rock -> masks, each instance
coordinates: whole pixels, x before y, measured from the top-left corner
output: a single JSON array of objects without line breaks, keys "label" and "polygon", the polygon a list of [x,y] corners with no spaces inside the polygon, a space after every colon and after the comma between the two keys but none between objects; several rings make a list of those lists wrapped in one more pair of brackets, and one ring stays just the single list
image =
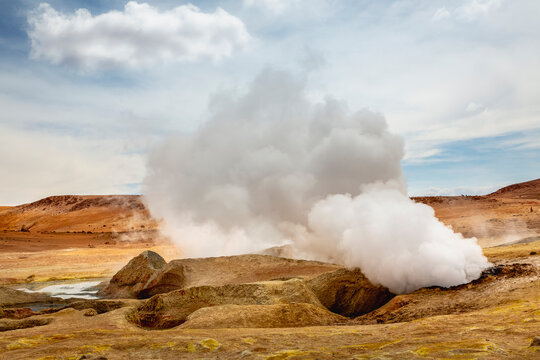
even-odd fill
[{"label": "rock", "polygon": [[535,336],[532,340],[530,346],[533,347],[540,347],[540,336]]},{"label": "rock", "polygon": [[143,290],[149,279],[153,276],[155,272],[162,268],[166,265],[166,261],[158,254],[152,251],[144,251],[132,260],[113,276],[108,285],[99,291],[99,295],[112,298],[132,298],[137,297],[138,293]]},{"label": "rock", "polygon": [[346,322],[348,319],[313,304],[301,303],[290,303],[286,304],[262,305],[225,305],[201,308],[190,314],[180,328],[193,329],[218,328],[275,328],[294,327],[317,326],[327,326]]},{"label": "rock", "polygon": [[98,313],[95,309],[91,308],[87,309],[86,309],[83,314],[85,316],[94,316],[98,315]]},{"label": "rock", "polygon": [[348,317],[355,317],[369,312],[378,308],[387,302],[395,296],[386,288],[382,286],[375,286],[367,279],[359,269],[350,270],[346,269],[340,269],[335,271],[323,274],[308,281],[307,284],[313,291],[323,305],[333,312]]},{"label": "rock", "polygon": [[0,319],[0,332],[28,328],[37,326],[41,326],[49,324],[53,320],[48,318],[42,319],[23,319],[19,320],[5,319]]},{"label": "rock", "polygon": [[26,318],[32,316],[36,314],[29,308],[10,308],[4,309],[0,308],[0,318],[21,319]]},{"label": "rock", "polygon": [[154,296],[148,300],[128,315],[128,319],[140,326],[151,328],[169,328],[182,324],[191,313],[201,308],[212,306],[231,304],[242,305],[268,305],[284,303],[307,303],[322,307],[319,301],[302,279],[292,279],[285,281],[272,281],[241,284],[231,284],[220,286],[206,286],[192,287]]},{"label": "rock", "polygon": [[104,356],[98,355],[88,354],[84,354],[77,358],[77,360],[107,360],[108,358]]},{"label": "rock", "polygon": [[42,302],[48,302],[53,303],[62,302],[62,299],[58,298],[52,297],[48,295],[40,293],[32,293],[14,289],[6,287],[0,287],[0,306],[4,307],[22,304],[28,304]]},{"label": "rock", "polygon": [[131,302],[136,300],[125,300],[121,301],[109,300],[82,300],[78,301],[75,301],[66,306],[66,308],[72,308],[78,310],[94,310],[97,314],[101,314],[127,306],[133,305]]},{"label": "rock", "polygon": [[143,276],[129,276],[130,271],[140,273],[139,267],[147,269],[146,263],[138,259],[144,253],[134,259],[114,276],[109,285],[100,291],[100,295],[113,298],[148,298],[154,295],[188,287],[201,286],[219,286],[229,284],[237,284],[295,277],[310,278],[326,272],[341,268],[342,266],[313,261],[288,259],[266,255],[246,255],[173,260],[165,265],[164,261],[159,263],[159,268],[151,271],[145,271]]},{"label": "rock", "polygon": [[148,298],[156,294],[165,293],[186,287],[186,279],[184,273],[184,263],[180,260],[173,260],[162,268],[161,271],[156,272],[148,281],[145,286],[137,295],[138,298]]}]

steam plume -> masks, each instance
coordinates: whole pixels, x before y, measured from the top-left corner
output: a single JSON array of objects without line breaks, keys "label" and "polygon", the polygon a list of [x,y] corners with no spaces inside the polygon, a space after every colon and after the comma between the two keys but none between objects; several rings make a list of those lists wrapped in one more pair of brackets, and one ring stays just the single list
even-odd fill
[{"label": "steam plume", "polygon": [[296,257],[320,259],[360,267],[372,282],[388,286],[393,292],[400,293],[431,285],[452,286],[476,279],[488,263],[475,239],[465,239],[437,220],[432,208],[409,200],[400,163],[403,156],[403,142],[399,137],[390,133],[382,116],[366,110],[350,113],[345,104],[329,98],[320,103],[311,103],[304,94],[304,83],[284,72],[265,70],[257,77],[246,94],[239,97],[222,94],[214,99],[210,119],[192,135],[173,135],[151,154],[145,190],[152,214],[165,219],[165,232],[175,240],[187,256],[214,256],[256,252],[272,246],[290,244]]}]

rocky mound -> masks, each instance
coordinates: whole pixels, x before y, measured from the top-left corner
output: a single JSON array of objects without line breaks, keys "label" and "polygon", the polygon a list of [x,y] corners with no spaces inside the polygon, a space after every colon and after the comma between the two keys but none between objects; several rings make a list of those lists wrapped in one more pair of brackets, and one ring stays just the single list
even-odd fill
[{"label": "rocky mound", "polygon": [[269,305],[287,303],[306,303],[321,307],[322,305],[314,294],[301,279],[292,279],[285,281],[274,281],[240,284],[231,284],[220,286],[204,286],[192,287],[154,296],[148,300],[128,316],[129,320],[143,327],[162,329],[176,326],[184,323],[188,315],[201,308],[213,306],[230,304],[241,305]]},{"label": "rocky mound", "polygon": [[[145,260],[150,252],[146,252],[133,259],[112,278],[109,285],[100,291],[100,295],[113,298],[123,298],[127,297],[144,298],[178,289],[197,286],[219,286],[227,284],[240,284],[244,283],[296,277],[309,278],[341,268],[342,266],[314,261],[289,259],[266,255],[246,255],[173,260],[167,264],[162,259],[150,264],[149,260]],[[157,258],[157,254],[151,256]]]},{"label": "rocky mound", "polygon": [[45,319],[26,319],[18,320],[4,319],[0,319],[0,332],[15,330],[20,329],[29,328],[37,326],[41,326],[49,324],[53,319],[43,318]]},{"label": "rocky mound", "polygon": [[470,283],[449,288],[433,287],[419,289],[409,294],[399,295],[395,297],[382,307],[355,319],[354,322],[361,324],[405,322],[427,317],[441,315],[463,313],[510,303],[514,301],[518,302],[527,296],[531,289],[540,289],[540,271],[536,265],[524,263],[516,263],[512,264],[498,265],[484,271],[480,278]]},{"label": "rocky mound", "polygon": [[382,286],[375,286],[367,279],[359,269],[350,270],[346,269],[340,269],[335,271],[322,274],[308,281],[308,285],[313,291],[324,306],[333,312],[349,317],[355,317],[369,312],[380,307],[389,301],[394,295],[386,288]]},{"label": "rocky mound", "polygon": [[190,314],[180,328],[193,329],[218,328],[278,328],[316,326],[325,326],[345,323],[348,319],[315,305],[304,303],[290,303],[288,304],[262,305],[225,305],[201,308]]},{"label": "rocky mound", "polygon": [[80,300],[78,301],[73,301],[68,305],[57,310],[62,310],[68,308],[72,308],[78,310],[82,310],[91,309],[95,310],[96,314],[100,314],[115,310],[127,306],[133,306],[138,301],[134,300],[124,300],[120,301],[108,300]]},{"label": "rocky mound", "polygon": [[62,299],[49,296],[45,294],[37,293],[31,293],[10,288],[6,287],[0,287],[0,307],[5,307],[17,305],[21,304],[42,303],[53,303],[62,302]]},{"label": "rocky mound", "polygon": [[112,298],[136,298],[144,290],[147,283],[158,270],[162,269],[167,263],[160,255],[152,251],[145,251],[134,258],[117,273],[113,276],[108,285],[100,290],[99,295]]}]

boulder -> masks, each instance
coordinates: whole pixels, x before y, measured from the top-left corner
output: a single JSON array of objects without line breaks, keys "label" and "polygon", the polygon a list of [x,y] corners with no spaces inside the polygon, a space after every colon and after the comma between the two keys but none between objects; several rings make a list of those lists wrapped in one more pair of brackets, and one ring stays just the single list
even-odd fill
[{"label": "boulder", "polygon": [[275,328],[317,326],[325,326],[345,323],[348,319],[313,304],[301,303],[290,303],[286,304],[262,305],[225,305],[210,307],[204,307],[190,314],[180,328],[191,329],[222,328]]},{"label": "boulder", "polygon": [[286,303],[306,303],[321,307],[323,306],[302,279],[293,279],[285,281],[273,281],[239,284],[231,284],[220,286],[204,286],[192,287],[153,296],[128,315],[128,319],[140,326],[148,328],[169,328],[182,324],[186,319],[188,315],[201,308],[212,306],[231,304],[242,305],[268,305]]},{"label": "boulder", "polygon": [[154,295],[168,292],[186,287],[185,267],[181,260],[173,260],[162,268],[160,271],[155,272],[145,285],[143,289],[137,294],[137,298],[148,298]]},{"label": "boulder", "polygon": [[367,279],[359,269],[340,269],[335,271],[322,274],[308,281],[308,285],[316,295],[321,303],[332,312],[349,317],[355,317],[377,309],[395,296],[386,288],[382,286],[375,286]]},{"label": "boulder", "polygon": [[132,260],[113,276],[108,285],[99,291],[99,295],[111,298],[136,298],[140,292],[145,286],[148,281],[155,273],[166,265],[166,261],[158,254],[152,251],[144,251]]}]

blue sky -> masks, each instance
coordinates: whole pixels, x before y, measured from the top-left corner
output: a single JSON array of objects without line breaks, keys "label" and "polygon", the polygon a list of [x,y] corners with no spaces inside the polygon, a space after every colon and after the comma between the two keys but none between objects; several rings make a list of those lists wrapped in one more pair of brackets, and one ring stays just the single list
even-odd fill
[{"label": "blue sky", "polygon": [[[145,175],[147,151],[172,132],[190,133],[207,119],[212,96],[223,91],[242,92],[263,68],[283,69],[306,80],[308,95],[314,102],[330,96],[346,103],[351,110],[367,108],[384,114],[391,130],[405,138],[406,155],[402,163],[411,194],[465,194],[486,193],[502,185],[539,178],[540,169],[540,2],[534,0],[384,1],[286,0],[192,1],[192,8],[183,1],[142,1],[128,9],[125,1],[47,1],[0,1],[0,187],[0,204],[19,204],[57,193],[135,193]],[[136,16],[142,16],[150,25],[144,30],[132,30]],[[138,56],[126,55],[124,42],[134,48]],[[178,22],[179,6],[188,25]]]}]

